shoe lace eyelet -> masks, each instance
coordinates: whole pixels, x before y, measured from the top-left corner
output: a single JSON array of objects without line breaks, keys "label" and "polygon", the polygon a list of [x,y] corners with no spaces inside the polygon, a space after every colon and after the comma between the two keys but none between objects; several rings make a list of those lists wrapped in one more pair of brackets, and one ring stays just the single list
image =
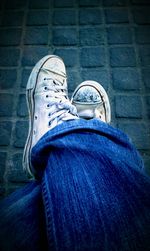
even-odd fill
[{"label": "shoe lace eyelet", "polygon": [[44,88],[44,91],[47,91],[48,89],[48,87],[46,85]]},{"label": "shoe lace eyelet", "polygon": [[51,107],[50,106],[50,104],[47,104],[47,108]]},{"label": "shoe lace eyelet", "polygon": [[46,95],[46,99],[47,98],[50,96]]}]

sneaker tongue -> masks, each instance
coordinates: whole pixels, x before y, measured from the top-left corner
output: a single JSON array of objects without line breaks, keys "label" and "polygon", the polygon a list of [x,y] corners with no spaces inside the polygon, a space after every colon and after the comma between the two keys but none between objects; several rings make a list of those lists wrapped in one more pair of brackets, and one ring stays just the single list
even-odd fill
[{"label": "sneaker tongue", "polygon": [[93,109],[89,108],[91,109],[85,108],[87,109],[78,109],[78,113],[79,117],[87,119],[89,118],[90,119],[94,117],[95,112],[95,108],[93,106]]}]

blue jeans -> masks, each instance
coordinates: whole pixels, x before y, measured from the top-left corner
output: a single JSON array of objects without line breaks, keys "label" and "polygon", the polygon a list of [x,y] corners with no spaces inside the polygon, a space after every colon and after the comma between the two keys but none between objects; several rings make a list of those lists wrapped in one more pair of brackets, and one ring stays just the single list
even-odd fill
[{"label": "blue jeans", "polygon": [[87,121],[80,119],[81,120],[68,121],[61,124],[48,132],[43,136],[32,150],[31,160],[34,168],[38,174],[38,180],[30,183],[26,186],[13,193],[1,202],[0,223],[0,251],[20,250],[41,251],[52,250],[61,251],[146,251],[150,250],[150,180],[144,172],[143,161],[128,137],[122,132],[96,119]]}]

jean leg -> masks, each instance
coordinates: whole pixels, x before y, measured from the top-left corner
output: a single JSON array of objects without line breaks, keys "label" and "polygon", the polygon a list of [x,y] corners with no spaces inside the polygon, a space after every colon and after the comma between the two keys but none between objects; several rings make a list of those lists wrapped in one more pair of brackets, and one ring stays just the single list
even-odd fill
[{"label": "jean leg", "polygon": [[42,192],[46,217],[47,234],[50,250],[59,250],[102,251],[148,251],[150,246],[150,180],[143,171],[143,163],[138,153],[127,136],[120,131],[113,128],[104,123],[94,120],[88,121],[79,120],[81,121],[66,122],[46,134],[33,149],[32,154],[32,161],[34,168],[38,167],[42,182]]},{"label": "jean leg", "polygon": [[47,243],[45,222],[45,218],[41,194],[41,187],[39,183],[35,181],[28,184],[24,187],[18,190],[0,202],[0,251],[25,251],[29,250],[32,251],[36,251],[47,250]]}]

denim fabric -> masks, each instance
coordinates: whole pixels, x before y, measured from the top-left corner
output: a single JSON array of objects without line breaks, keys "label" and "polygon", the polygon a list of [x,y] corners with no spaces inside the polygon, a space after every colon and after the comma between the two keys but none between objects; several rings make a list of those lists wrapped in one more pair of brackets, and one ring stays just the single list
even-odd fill
[{"label": "denim fabric", "polygon": [[38,251],[47,250],[47,241],[46,232],[45,219],[43,205],[42,200],[41,187],[37,181],[35,181],[30,183],[23,188],[18,190],[3,200],[0,204],[0,251],[28,251],[26,250],[34,251],[32,250]]},{"label": "denim fabric", "polygon": [[[2,231],[0,240],[3,245],[3,250],[47,250],[47,242],[48,244],[48,250],[67,251],[149,251],[150,249],[150,180],[144,172],[143,161],[130,140],[124,133],[102,122],[95,119],[87,121],[79,120],[69,121],[65,122],[49,131],[43,136],[32,150],[32,164],[38,175],[38,181],[33,182],[3,201],[1,207],[1,219],[0,228]],[[2,238],[7,238],[8,242],[2,241]],[[12,232],[12,236],[7,235]]]}]

